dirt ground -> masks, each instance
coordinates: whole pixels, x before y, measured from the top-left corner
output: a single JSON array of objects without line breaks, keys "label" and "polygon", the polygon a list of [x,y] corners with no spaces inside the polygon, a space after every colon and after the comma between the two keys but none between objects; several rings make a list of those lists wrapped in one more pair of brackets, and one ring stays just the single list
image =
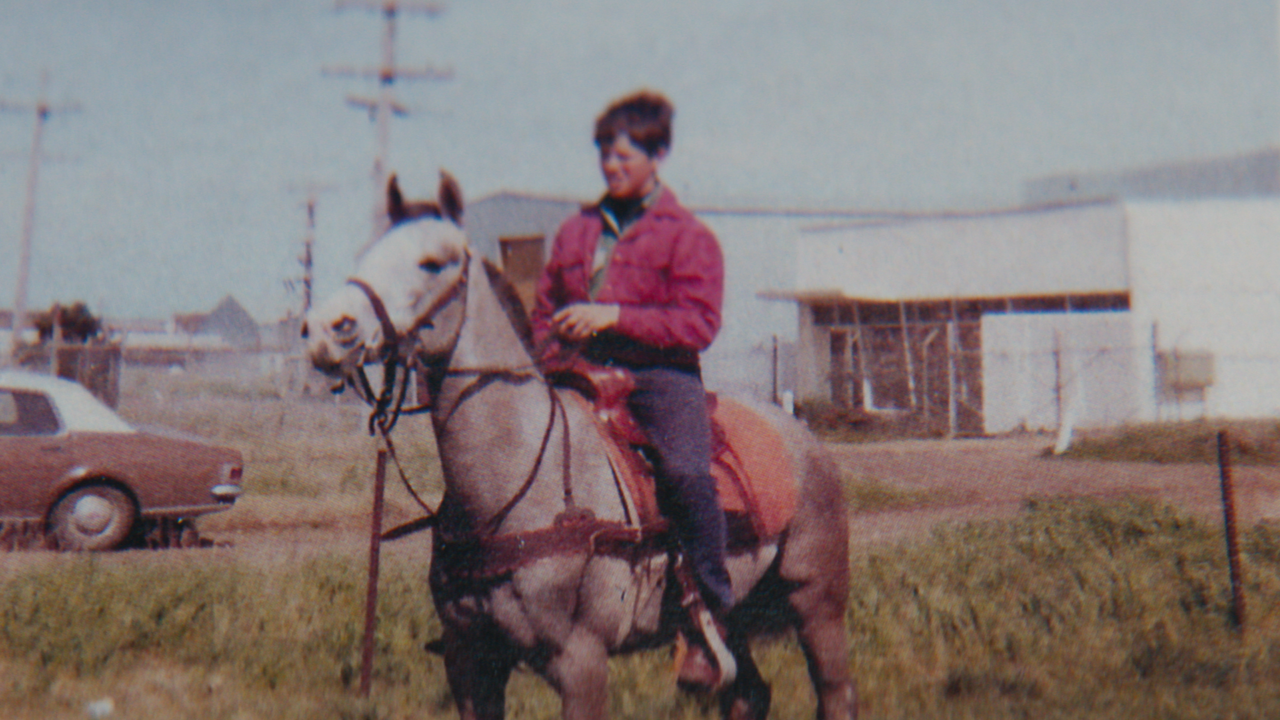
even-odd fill
[{"label": "dirt ground", "polygon": [[[1013,438],[924,441],[918,440],[856,445],[831,445],[839,461],[853,478],[878,482],[909,494],[918,506],[869,512],[856,512],[851,515],[851,540],[856,548],[858,544],[924,538],[936,524],[1014,515],[1028,499],[1039,497],[1080,496],[1107,498],[1130,496],[1148,497],[1170,502],[1192,513],[1220,521],[1222,517],[1222,499],[1218,468],[1210,465],[1085,461],[1042,456],[1042,451],[1054,442],[1048,437],[1024,436]],[[1232,471],[1237,519],[1243,526],[1280,515],[1280,468],[1235,466]]]},{"label": "dirt ground", "polygon": [[[830,445],[832,451],[849,477],[878,484],[891,492],[901,491],[902,501],[891,503],[888,509],[853,511],[850,516],[852,547],[926,538],[937,524],[1016,515],[1029,498],[1083,495],[1104,498],[1136,496],[1165,500],[1212,521],[1222,521],[1222,505],[1217,466],[1190,464],[1162,464],[1070,460],[1042,456],[1042,451],[1053,443],[1049,437],[1024,436],[1013,438],[946,440],[907,440],[883,443]],[[219,531],[215,520],[210,537],[233,546],[238,554],[265,562],[291,563],[314,552],[368,553],[368,508],[357,502],[312,522],[316,515],[285,501],[273,501],[290,507],[259,507],[262,525],[233,532]],[[1280,515],[1280,467],[1233,467],[1236,515],[1243,526]],[[385,552],[398,556],[420,556],[426,561],[429,534],[424,533],[383,545]],[[388,516],[387,527],[412,518],[415,508]],[[286,517],[292,512],[302,518],[275,526],[272,519]],[[388,486],[388,502],[394,502],[400,487]]]}]

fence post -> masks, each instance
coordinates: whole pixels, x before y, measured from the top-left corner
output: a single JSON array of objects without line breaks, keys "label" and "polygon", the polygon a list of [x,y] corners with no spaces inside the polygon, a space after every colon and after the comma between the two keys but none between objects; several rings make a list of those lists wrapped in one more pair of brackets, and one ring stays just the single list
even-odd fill
[{"label": "fence post", "polygon": [[953,314],[953,319],[947,323],[948,379],[948,439],[956,437],[958,432],[957,374],[956,357],[959,347],[958,334],[958,325]]},{"label": "fence post", "polygon": [[1232,472],[1228,434],[1225,430],[1220,430],[1217,435],[1217,444],[1220,480],[1232,599],[1231,620],[1236,628],[1243,632],[1245,621],[1245,599],[1243,589],[1243,580],[1240,567]]},{"label": "fence post", "polygon": [[376,613],[382,520],[385,479],[388,454],[386,449],[380,447],[377,453],[372,516],[371,522],[370,557],[369,561],[361,671],[359,692],[362,697],[368,697],[370,693],[376,623]]},{"label": "fence post", "polygon": [[775,333],[772,337],[772,348],[771,377],[772,383],[771,400],[774,405],[780,405],[781,402],[779,392],[779,346],[778,337]]}]

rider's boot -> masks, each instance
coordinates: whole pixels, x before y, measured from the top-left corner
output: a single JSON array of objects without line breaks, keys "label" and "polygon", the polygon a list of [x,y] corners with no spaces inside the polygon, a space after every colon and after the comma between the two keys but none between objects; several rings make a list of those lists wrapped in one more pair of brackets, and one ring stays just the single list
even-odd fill
[{"label": "rider's boot", "polygon": [[691,630],[688,638],[682,632],[677,639],[676,659],[679,666],[677,682],[688,689],[715,692],[734,682],[737,672],[737,663],[727,644],[727,632],[724,625],[708,608],[691,570],[685,563],[682,556],[677,556],[675,574],[680,583],[682,592],[681,603],[688,614]]}]

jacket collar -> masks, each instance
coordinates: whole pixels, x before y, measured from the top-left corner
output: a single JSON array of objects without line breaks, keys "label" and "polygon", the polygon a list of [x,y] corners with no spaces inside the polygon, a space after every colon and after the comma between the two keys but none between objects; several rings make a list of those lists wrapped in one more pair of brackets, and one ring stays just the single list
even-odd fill
[{"label": "jacket collar", "polygon": [[[688,211],[684,209],[673,192],[664,184],[660,184],[645,200],[645,212],[637,222],[643,222],[645,218],[652,217],[676,218],[683,217]],[[601,203],[606,196],[602,196],[598,201],[583,206],[583,211],[594,216],[597,221],[601,220]]]}]

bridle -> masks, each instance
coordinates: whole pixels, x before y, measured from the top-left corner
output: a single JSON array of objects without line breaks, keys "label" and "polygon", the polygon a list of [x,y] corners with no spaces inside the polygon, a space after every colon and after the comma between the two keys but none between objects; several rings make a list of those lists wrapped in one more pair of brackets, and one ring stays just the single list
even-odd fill
[{"label": "bridle", "polygon": [[381,327],[384,337],[382,356],[383,367],[382,388],[375,394],[362,364],[356,364],[353,373],[359,381],[355,388],[360,398],[373,407],[369,420],[369,431],[371,435],[376,428],[387,437],[401,415],[412,415],[432,410],[430,399],[408,409],[404,406],[413,369],[426,369],[415,349],[418,330],[432,328],[437,315],[455,300],[464,295],[469,279],[471,256],[469,251],[464,254],[461,273],[445,292],[441,293],[402,337],[398,334],[382,299],[371,285],[356,277],[348,278],[347,283],[359,289],[366,297]]},{"label": "bridle", "polygon": [[[416,370],[429,387],[436,387],[447,376],[471,376],[475,379],[463,389],[447,412],[443,414],[442,427],[466,401],[495,381],[521,383],[543,377],[535,364],[518,367],[451,367],[451,353],[425,364],[416,349],[418,330],[431,328],[437,315],[466,293],[473,255],[467,250],[458,279],[431,304],[404,336],[398,334],[382,299],[371,285],[358,278],[349,278],[347,282],[360,290],[365,295],[381,326],[384,338],[382,357],[383,369],[382,388],[375,393],[362,364],[357,364],[353,372],[359,382],[354,388],[361,399],[372,406],[368,427],[370,434],[380,433],[405,487],[426,515],[384,533],[383,539],[393,539],[437,525],[438,511],[429,507],[412,487],[397,457],[390,433],[401,415],[412,415],[434,410],[432,398],[411,407],[404,407],[411,376]],[[544,461],[558,414],[564,426],[563,490],[566,512],[576,511],[571,484],[569,428],[567,413],[559,394],[551,384],[546,383],[550,399],[550,414],[534,464],[516,494],[484,524],[486,535],[495,535],[505,519],[530,490]]]}]

